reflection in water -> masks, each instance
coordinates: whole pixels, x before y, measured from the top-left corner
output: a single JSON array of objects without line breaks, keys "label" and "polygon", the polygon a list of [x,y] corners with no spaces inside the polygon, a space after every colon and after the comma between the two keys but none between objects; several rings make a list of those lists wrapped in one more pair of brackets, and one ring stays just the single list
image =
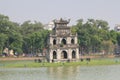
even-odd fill
[{"label": "reflection in water", "polygon": [[79,73],[77,72],[80,72],[80,66],[76,66],[72,67],[74,66],[68,66],[70,67],[64,66],[66,67],[51,67],[47,69],[49,70],[47,70],[50,77],[56,79],[54,80],[58,79],[56,80],[61,80],[61,78],[65,80],[72,80],[74,79],[70,79],[75,77],[77,77],[75,76]]},{"label": "reflection in water", "polygon": [[0,80],[44,80],[44,75],[46,75],[46,68],[2,68],[4,69],[0,69]]},{"label": "reflection in water", "polygon": [[120,70],[119,72],[120,68],[120,65],[114,65],[110,66],[69,66],[69,67],[67,66],[63,67],[65,66],[57,67],[51,67],[35,68],[0,68],[0,80],[120,80]]}]

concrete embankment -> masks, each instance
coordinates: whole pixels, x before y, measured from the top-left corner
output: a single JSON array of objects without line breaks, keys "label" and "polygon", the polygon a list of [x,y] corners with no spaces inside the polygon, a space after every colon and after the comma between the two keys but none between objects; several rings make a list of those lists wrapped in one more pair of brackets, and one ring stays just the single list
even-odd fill
[{"label": "concrete embankment", "polygon": [[0,61],[5,61],[8,60],[6,61],[13,60],[33,60],[38,59],[42,59],[42,57],[2,57],[1,56]]}]

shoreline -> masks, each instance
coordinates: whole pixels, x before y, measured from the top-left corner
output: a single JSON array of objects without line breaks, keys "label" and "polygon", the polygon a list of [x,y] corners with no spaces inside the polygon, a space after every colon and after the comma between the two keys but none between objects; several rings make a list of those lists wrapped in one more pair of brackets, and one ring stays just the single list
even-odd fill
[{"label": "shoreline", "polygon": [[11,60],[9,61],[20,60],[30,60],[39,59],[43,59],[40,57],[2,57],[1,56],[0,61],[6,61]]},{"label": "shoreline", "polygon": [[33,60],[37,58],[36,57],[32,58],[34,57],[30,58],[32,57],[28,58],[20,58],[16,60],[16,58],[12,58],[8,59],[0,60],[0,68],[33,68],[48,67],[52,67],[67,66],[93,66],[108,65],[120,65],[120,58],[98,58],[92,59],[89,61],[88,62],[85,58],[83,61],[73,62],[58,62],[54,63],[42,62],[36,62]]},{"label": "shoreline", "polygon": [[[15,60],[31,60],[40,59],[44,59],[44,57],[40,56],[42,57],[25,57],[19,56],[21,57],[0,57],[0,61],[12,60],[10,61]],[[93,59],[102,58],[115,58],[115,55],[103,55],[105,56],[101,55],[89,55],[91,56],[87,55],[85,56],[80,56],[80,60],[81,58],[84,59],[89,58]]]}]

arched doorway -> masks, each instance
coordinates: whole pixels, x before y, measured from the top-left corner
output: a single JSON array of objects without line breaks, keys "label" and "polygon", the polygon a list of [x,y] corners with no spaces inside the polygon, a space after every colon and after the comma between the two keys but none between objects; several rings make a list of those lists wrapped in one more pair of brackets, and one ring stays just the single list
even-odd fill
[{"label": "arched doorway", "polygon": [[72,57],[73,59],[76,58],[76,53],[73,49],[72,53]]},{"label": "arched doorway", "polygon": [[74,39],[71,39],[71,44],[74,44]]},{"label": "arched doorway", "polygon": [[56,39],[53,40],[53,45],[56,45]]},{"label": "arched doorway", "polygon": [[64,39],[62,39],[61,43],[65,45],[66,45],[66,40]]},{"label": "arched doorway", "polygon": [[53,59],[57,59],[57,55],[56,51],[53,51]]},{"label": "arched doorway", "polygon": [[62,51],[61,56],[62,59],[67,59],[68,55],[67,57],[67,52],[66,51]]}]

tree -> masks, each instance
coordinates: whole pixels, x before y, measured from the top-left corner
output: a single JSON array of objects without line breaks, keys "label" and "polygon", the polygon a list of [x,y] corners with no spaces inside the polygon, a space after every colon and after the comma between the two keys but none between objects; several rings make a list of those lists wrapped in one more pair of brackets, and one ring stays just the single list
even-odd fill
[{"label": "tree", "polygon": [[113,30],[110,31],[110,36],[113,43],[113,44],[117,44],[117,32]]},{"label": "tree", "polygon": [[[0,14],[0,55],[5,47],[7,47],[9,50],[12,49],[16,52],[20,53],[24,52],[25,53],[37,53],[42,52],[43,48],[46,48],[47,46],[47,42],[46,44],[47,37],[50,32],[51,31],[46,30],[45,31],[41,22],[34,21],[34,22],[29,21],[25,21],[22,25],[20,25],[17,23],[10,21],[8,16],[7,16]],[[120,46],[120,33],[113,30],[109,30],[109,25],[107,21],[101,20],[89,19],[85,22],[83,22],[83,19],[79,19],[78,21],[77,19],[77,24],[71,27],[71,30],[72,34],[78,34],[78,43],[80,47],[79,47],[81,54],[90,53],[97,53],[103,50],[107,51],[105,52],[108,53],[113,51],[111,51],[113,47],[113,46],[117,44]]]},{"label": "tree", "polygon": [[118,32],[117,35],[117,43],[120,47],[120,32]]},{"label": "tree", "polygon": [[6,37],[8,36],[2,33],[0,33],[0,54],[2,54],[3,49],[5,45],[5,43],[8,37]]},{"label": "tree", "polygon": [[102,47],[105,52],[105,54],[109,54],[113,53],[114,49],[114,46],[111,40],[107,40],[109,41],[103,41],[102,43]]},{"label": "tree", "polygon": [[109,28],[107,21],[101,20],[88,19],[83,25],[83,19],[79,19],[77,24],[75,25],[71,28],[71,32],[75,33],[75,31],[78,35],[78,39],[79,43],[78,41],[80,47],[80,51],[82,54],[85,53],[100,53],[98,52],[102,51],[103,48],[102,47],[103,42],[110,41],[111,41],[112,38],[112,42],[116,43],[115,39],[115,35],[114,37],[111,36],[116,34],[113,32],[114,33],[110,33]]},{"label": "tree", "polygon": [[31,21],[25,21],[21,26],[21,33],[23,36],[24,43],[23,44],[23,51],[26,53],[37,54],[35,53],[41,52],[42,52],[42,51],[46,44],[46,39],[49,32],[49,31],[43,29],[44,26],[39,22],[36,22],[36,20],[33,24]]},{"label": "tree", "polygon": [[31,21],[25,21],[21,26],[21,34],[24,36],[26,36],[36,31],[39,31],[43,29],[43,27],[42,23],[36,21],[35,20],[33,24]]},{"label": "tree", "polygon": [[[19,31],[19,24],[18,24],[14,22],[10,21],[8,16],[5,16],[0,14],[0,35],[1,33],[0,37],[1,35],[0,41],[1,39],[1,50],[5,47],[7,47],[9,50],[12,49],[19,52],[20,51],[21,53],[22,49],[21,51],[22,45],[21,47],[22,43],[22,37]],[[16,48],[18,49],[15,49]],[[2,51],[1,52],[2,54]]]}]

